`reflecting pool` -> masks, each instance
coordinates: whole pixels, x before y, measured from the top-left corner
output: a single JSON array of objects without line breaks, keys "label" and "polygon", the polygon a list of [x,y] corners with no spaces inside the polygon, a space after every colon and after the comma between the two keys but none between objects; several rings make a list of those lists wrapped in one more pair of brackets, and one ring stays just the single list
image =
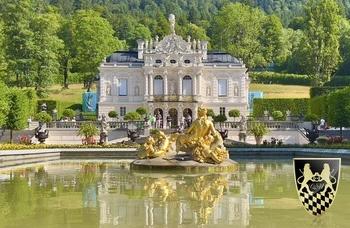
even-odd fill
[{"label": "reflecting pool", "polygon": [[332,206],[323,216],[315,217],[308,214],[298,199],[294,179],[292,160],[282,161],[239,161],[239,167],[237,171],[232,173],[191,173],[137,172],[130,171],[129,166],[130,160],[58,160],[45,163],[36,164],[5,168],[0,168],[0,227],[199,227],[345,227],[349,220],[350,212],[350,196],[349,192],[350,184],[350,166],[342,166],[341,177],[336,197]]}]

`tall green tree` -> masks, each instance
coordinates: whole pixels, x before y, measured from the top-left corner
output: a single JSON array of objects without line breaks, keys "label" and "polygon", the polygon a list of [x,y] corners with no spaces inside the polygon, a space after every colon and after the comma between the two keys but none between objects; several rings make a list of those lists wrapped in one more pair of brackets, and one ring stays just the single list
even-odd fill
[{"label": "tall green tree", "polygon": [[0,127],[1,127],[6,123],[6,119],[9,109],[9,108],[6,95],[8,90],[7,86],[1,81],[0,82]]},{"label": "tall green tree", "polygon": [[99,14],[93,11],[83,11],[79,10],[73,17],[73,36],[74,54],[75,54],[73,63],[78,71],[85,75],[85,83],[87,86],[87,90],[89,92],[94,78],[98,72],[98,67],[101,63],[102,60],[113,52],[123,47],[123,44],[117,38],[113,36],[114,32],[111,26],[107,20],[102,18]]},{"label": "tall green tree", "polygon": [[58,37],[62,40],[64,44],[62,49],[60,49],[59,60],[60,67],[59,70],[59,74],[63,76],[63,77],[62,81],[60,79],[57,81],[64,82],[63,83],[64,88],[68,88],[69,84],[69,74],[71,70],[72,66],[72,61],[74,53],[73,37],[73,33],[72,20],[64,18],[61,21],[61,26],[59,31],[58,32]]},{"label": "tall green tree", "polygon": [[209,42],[210,38],[206,35],[206,32],[204,28],[200,27],[195,24],[190,23],[184,26],[184,32],[185,34],[190,36],[192,38],[190,39],[203,40],[208,40]]},{"label": "tall green tree", "polygon": [[283,71],[289,73],[301,74],[305,74],[301,66],[302,59],[303,59],[302,55],[297,55],[299,54],[298,49],[301,39],[304,35],[302,31],[300,30],[294,30],[289,28],[287,29],[283,29],[281,43],[282,41],[282,48],[280,51],[280,55],[276,58],[276,62],[275,69],[278,71]]},{"label": "tall green tree", "polygon": [[27,120],[29,116],[28,110],[29,108],[29,101],[26,95],[22,90],[15,88],[11,89],[10,89],[7,95],[7,99],[9,111],[8,111],[5,123],[6,124],[6,128],[10,130],[10,143],[14,142],[13,141],[13,131],[16,130],[22,130],[26,128],[27,126]]},{"label": "tall green tree", "polygon": [[36,90],[46,87],[56,81],[55,78],[58,74],[59,70],[59,54],[64,46],[63,42],[57,35],[60,27],[60,23],[61,18],[59,14],[52,12],[47,12],[49,13],[38,14],[34,19],[31,24],[32,30],[34,32],[33,41],[33,48],[32,59],[33,73],[32,71],[33,85]]},{"label": "tall green tree", "polygon": [[[5,73],[7,65],[5,57],[5,53],[3,48],[0,48],[0,79],[5,79],[3,78],[7,76],[6,75]],[[0,17],[0,47],[3,47],[4,37],[3,31],[4,27],[3,26],[3,22]]]},{"label": "tall green tree", "polygon": [[328,95],[327,100],[328,108],[328,112],[327,119],[328,125],[336,127],[340,127],[340,135],[342,138],[342,127],[350,127],[350,88],[344,88],[346,89],[339,90]]},{"label": "tall green tree", "polygon": [[350,75],[350,21],[344,18],[341,20],[340,27],[341,34],[340,37],[340,54],[342,57],[343,62],[342,63],[339,67],[339,69],[336,74],[339,75]]},{"label": "tall green tree", "polygon": [[[266,47],[265,45],[274,45],[272,41],[268,41],[267,37],[263,37],[266,32],[266,36],[268,33],[263,30],[264,21],[265,22],[270,25],[270,29],[277,24],[265,20],[266,16],[262,10],[239,3],[234,4],[230,3],[224,7],[218,14],[215,19],[213,31],[213,39],[215,48],[224,50],[237,57],[242,59],[246,63],[249,68],[260,67],[266,67],[269,63],[269,59],[265,59],[264,54],[270,47]],[[279,28],[273,28],[273,32],[279,30]],[[276,51],[269,50],[268,53],[273,53]],[[273,34],[278,36],[278,32]],[[271,46],[272,50],[276,47]]]},{"label": "tall green tree", "polygon": [[34,15],[34,11],[33,0],[9,0],[4,2],[1,16],[3,20],[4,24],[3,34],[4,36],[2,47],[4,50],[7,63],[7,68],[8,72],[7,83],[9,83],[14,75],[15,85],[21,87],[26,86],[30,86],[30,76],[32,69],[31,56],[33,52],[33,41],[34,33],[31,29],[30,24]]},{"label": "tall green tree", "polygon": [[283,34],[283,27],[281,22],[279,18],[275,15],[269,15],[264,18],[263,23],[262,29],[263,33],[260,37],[260,41],[263,47],[262,52],[263,50],[264,59],[265,59],[267,63],[277,62],[283,53],[283,40],[282,42]]},{"label": "tall green tree", "polygon": [[304,40],[301,43],[304,57],[303,62],[303,66],[305,70],[312,79],[314,85],[320,86],[329,81],[331,76],[337,69],[341,59],[339,49],[340,27],[340,21],[339,8],[337,2],[334,0],[310,0],[307,4],[305,10],[305,25],[303,29],[305,36]]}]

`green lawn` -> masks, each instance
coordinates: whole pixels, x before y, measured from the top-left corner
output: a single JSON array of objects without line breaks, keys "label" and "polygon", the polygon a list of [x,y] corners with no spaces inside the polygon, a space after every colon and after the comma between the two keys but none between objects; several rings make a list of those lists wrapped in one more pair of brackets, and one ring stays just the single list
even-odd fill
[{"label": "green lawn", "polygon": [[[83,84],[71,84],[68,89],[63,88],[62,85],[55,85],[51,87],[49,87],[47,91],[48,95],[47,99],[52,100],[56,100],[61,102],[61,109],[63,109],[58,111],[61,113],[66,109],[69,108],[75,110],[80,109],[78,110],[82,110],[82,93],[87,91],[87,89],[83,87]],[[95,91],[97,90],[93,87],[91,91]]]},{"label": "green lawn", "polygon": [[264,98],[309,98],[309,91],[310,87],[308,86],[302,86],[288,85],[268,84],[257,84],[251,83],[250,86],[250,91],[260,91],[264,93]]}]

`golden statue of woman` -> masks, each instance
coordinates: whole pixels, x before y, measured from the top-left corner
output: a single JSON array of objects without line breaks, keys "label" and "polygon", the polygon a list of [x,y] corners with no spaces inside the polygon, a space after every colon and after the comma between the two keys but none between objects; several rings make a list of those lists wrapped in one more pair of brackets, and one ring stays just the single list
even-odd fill
[{"label": "golden statue of woman", "polygon": [[228,158],[228,153],[226,149],[223,144],[223,141],[219,132],[215,130],[213,122],[208,119],[207,114],[207,109],[203,107],[198,107],[198,118],[193,122],[189,128],[185,133],[178,136],[176,143],[176,152],[183,151],[187,153],[192,156],[194,160],[203,163],[213,163],[217,164],[223,162],[224,158]]}]

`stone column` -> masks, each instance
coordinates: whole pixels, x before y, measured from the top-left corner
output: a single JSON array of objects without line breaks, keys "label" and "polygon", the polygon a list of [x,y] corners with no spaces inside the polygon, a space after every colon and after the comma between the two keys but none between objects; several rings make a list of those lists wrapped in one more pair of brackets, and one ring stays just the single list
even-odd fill
[{"label": "stone column", "polygon": [[197,100],[197,75],[194,75],[192,83],[192,96],[194,100]]},{"label": "stone column", "polygon": [[138,59],[143,59],[144,44],[145,44],[143,40],[139,39],[138,41],[137,39],[138,47]]},{"label": "stone column", "polygon": [[144,75],[145,77],[145,96],[148,97],[149,93],[149,83],[148,76],[149,78],[148,74],[145,73]]},{"label": "stone column", "polygon": [[[181,126],[181,119],[183,115],[183,104],[182,103],[178,103],[178,121],[177,119],[178,123],[178,126]],[[183,122],[182,124],[184,124]]]},{"label": "stone column", "polygon": [[149,85],[149,95],[150,99],[148,100],[153,101],[153,74],[151,73],[147,76],[149,76],[149,81],[148,79]]},{"label": "stone column", "polygon": [[163,106],[163,115],[162,119],[163,125],[163,129],[167,129],[167,125],[166,118],[168,114],[169,110],[168,104],[166,103],[164,103]]},{"label": "stone column", "polygon": [[179,71],[178,74],[178,91],[179,101],[182,101],[182,71]]},{"label": "stone column", "polygon": [[192,122],[196,119],[198,118],[198,103],[196,103],[193,108],[192,113]]},{"label": "stone column", "polygon": [[201,85],[202,83],[201,84],[202,80],[202,71],[199,71],[197,75],[198,83],[198,88],[197,86],[198,90],[195,92],[197,93],[197,97],[202,97],[201,91],[202,91]]},{"label": "stone column", "polygon": [[168,99],[168,72],[166,71],[164,71],[163,75],[164,73],[164,101],[167,101]]}]

